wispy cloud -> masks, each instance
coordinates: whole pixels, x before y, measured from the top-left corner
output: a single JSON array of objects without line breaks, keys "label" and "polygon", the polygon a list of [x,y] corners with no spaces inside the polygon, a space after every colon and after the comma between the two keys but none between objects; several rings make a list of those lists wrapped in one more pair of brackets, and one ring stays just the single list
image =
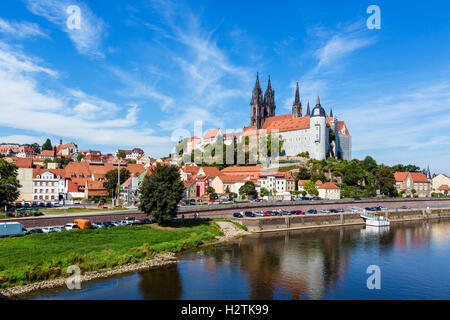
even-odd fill
[{"label": "wispy cloud", "polygon": [[[105,30],[105,24],[102,19],[98,18],[87,5],[79,1],[71,0],[26,0],[28,9],[33,13],[42,17],[59,26],[62,31],[66,32],[75,45],[78,52],[82,54],[94,57],[104,57],[104,54],[101,50],[101,45]],[[67,22],[69,15],[67,12],[67,8],[72,5],[76,5],[80,7],[81,11],[81,25],[80,29],[69,29],[67,26]]]},{"label": "wispy cloud", "polygon": [[38,24],[27,22],[8,21],[0,18],[0,33],[4,35],[9,36],[20,39],[30,38],[37,37],[48,37],[40,28]]}]

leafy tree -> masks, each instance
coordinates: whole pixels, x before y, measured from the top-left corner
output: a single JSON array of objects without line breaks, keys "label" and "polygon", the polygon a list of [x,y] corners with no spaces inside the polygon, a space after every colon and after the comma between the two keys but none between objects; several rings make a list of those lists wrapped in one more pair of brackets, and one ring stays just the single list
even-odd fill
[{"label": "leafy tree", "polygon": [[136,160],[134,159],[128,159],[128,161],[127,159],[128,163],[132,164],[136,164]]},{"label": "leafy tree", "polygon": [[17,173],[18,168],[15,164],[7,162],[3,159],[0,159],[0,202],[12,202],[17,200],[20,194],[19,188],[21,188],[20,182],[17,178],[18,172]]},{"label": "leafy tree", "polygon": [[157,166],[152,169],[152,174],[144,180],[140,188],[140,200],[139,209],[146,213],[148,215],[152,214],[158,223],[165,224],[169,222],[172,218],[176,217],[179,202],[183,199],[184,185],[181,180],[178,167],[174,166],[168,166],[157,164]]},{"label": "leafy tree", "polygon": [[210,194],[215,193],[215,189],[211,186],[208,186],[205,191],[206,193],[212,195]]},{"label": "leafy tree", "polygon": [[263,187],[261,187],[260,190],[260,194],[265,195],[269,194],[269,190],[267,188]]},{"label": "leafy tree", "polygon": [[218,199],[218,197],[217,193],[213,192],[209,194],[209,198],[210,200],[214,200]]},{"label": "leafy tree", "polygon": [[308,151],[304,152],[300,152],[302,153],[298,154],[299,157],[308,158],[309,160],[310,156],[310,155]]},{"label": "leafy tree", "polygon": [[368,171],[369,172],[374,173],[378,168],[377,162],[370,156],[366,156],[364,160],[363,161],[363,165],[364,169]]},{"label": "leafy tree", "polygon": [[43,145],[42,146],[42,150],[52,150],[51,140],[48,137],[47,139]]},{"label": "leafy tree", "polygon": [[365,175],[365,171],[362,167],[358,162],[358,160],[351,160],[343,169],[343,182],[347,184],[348,185],[355,186],[359,184],[364,179]]},{"label": "leafy tree", "polygon": [[234,202],[234,199],[236,199],[238,195],[236,193],[232,192],[229,194],[230,200],[231,198]]},{"label": "leafy tree", "polygon": [[[107,189],[113,199],[116,195],[116,191],[118,179],[118,169],[115,169],[108,171],[105,176],[106,181],[103,182],[103,186]],[[130,176],[130,172],[125,168],[121,168],[120,171],[120,184],[123,184]]]},{"label": "leafy tree", "polygon": [[375,177],[375,182],[377,187],[380,191],[381,194],[386,195],[393,195],[395,190],[395,180],[394,175],[390,168],[386,166],[382,165],[377,171]]},{"label": "leafy tree", "polygon": [[25,146],[32,148],[33,150],[36,154],[40,154],[41,152],[41,148],[39,144],[38,143],[34,143],[32,144],[26,144]]},{"label": "leafy tree", "polygon": [[126,158],[126,154],[122,151],[118,151],[116,154],[117,157],[121,159],[125,159]]},{"label": "leafy tree", "polygon": [[257,194],[257,192],[254,183],[250,181],[246,181],[244,185],[239,188],[239,194],[241,195],[252,196],[256,196]]},{"label": "leafy tree", "polygon": [[227,194],[230,194],[230,188],[228,185],[225,190],[226,195]]},{"label": "leafy tree", "polygon": [[84,154],[80,153],[77,155],[77,161],[80,162],[81,162],[81,160],[86,156]]},{"label": "leafy tree", "polygon": [[308,169],[304,167],[300,167],[300,168],[297,174],[296,175],[296,179],[299,180],[309,180],[311,179],[311,175]]},{"label": "leafy tree", "polygon": [[309,194],[314,195],[318,195],[319,193],[316,187],[314,182],[310,181],[308,181],[303,183],[303,189]]}]

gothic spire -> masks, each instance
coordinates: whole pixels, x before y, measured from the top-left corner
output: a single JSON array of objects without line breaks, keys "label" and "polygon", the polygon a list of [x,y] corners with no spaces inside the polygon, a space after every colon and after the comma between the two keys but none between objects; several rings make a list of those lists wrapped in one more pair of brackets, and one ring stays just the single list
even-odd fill
[{"label": "gothic spire", "polygon": [[307,105],[307,110],[306,115],[310,116],[311,115],[310,112],[309,99]]},{"label": "gothic spire", "polygon": [[333,117],[333,112],[331,107],[330,109],[330,113],[329,117]]},{"label": "gothic spire", "polygon": [[257,72],[257,75],[255,85],[252,94],[252,99],[251,104],[262,102],[262,91],[260,87],[259,78],[259,72]]},{"label": "gothic spire", "polygon": [[318,95],[317,97],[317,102],[316,106],[320,106],[320,99]]},{"label": "gothic spire", "polygon": [[294,105],[300,103],[299,90],[299,88],[298,81],[296,85],[296,89],[295,96]]},{"label": "gothic spire", "polygon": [[302,108],[300,100],[299,90],[299,86],[297,81],[296,88],[295,97],[294,102],[292,108],[292,114],[294,118],[301,117],[302,117]]}]

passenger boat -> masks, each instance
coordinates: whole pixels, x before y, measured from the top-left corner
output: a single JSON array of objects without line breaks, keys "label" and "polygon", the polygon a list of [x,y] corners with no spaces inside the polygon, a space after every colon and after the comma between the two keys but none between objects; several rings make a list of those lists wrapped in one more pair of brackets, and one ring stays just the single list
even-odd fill
[{"label": "passenger boat", "polygon": [[385,227],[390,226],[390,222],[389,219],[383,216],[380,216],[369,214],[366,212],[360,214],[360,217],[364,219],[366,224],[366,226],[383,227]]}]

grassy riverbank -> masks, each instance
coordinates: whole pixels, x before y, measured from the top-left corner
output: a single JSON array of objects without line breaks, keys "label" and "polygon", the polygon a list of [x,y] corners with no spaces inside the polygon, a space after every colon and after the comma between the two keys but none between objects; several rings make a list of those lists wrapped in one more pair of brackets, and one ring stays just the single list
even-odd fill
[{"label": "grassy riverbank", "polygon": [[184,249],[197,247],[203,243],[213,241],[222,234],[218,225],[214,221],[198,220],[187,220],[182,223],[175,223],[167,227],[161,227],[157,225],[124,226],[107,229],[85,230],[76,230],[58,233],[42,234],[35,234],[25,237],[0,239],[0,288],[4,288],[67,276],[66,270],[69,265],[78,265],[83,272],[115,267],[150,259],[159,253],[170,252],[178,252]]}]

